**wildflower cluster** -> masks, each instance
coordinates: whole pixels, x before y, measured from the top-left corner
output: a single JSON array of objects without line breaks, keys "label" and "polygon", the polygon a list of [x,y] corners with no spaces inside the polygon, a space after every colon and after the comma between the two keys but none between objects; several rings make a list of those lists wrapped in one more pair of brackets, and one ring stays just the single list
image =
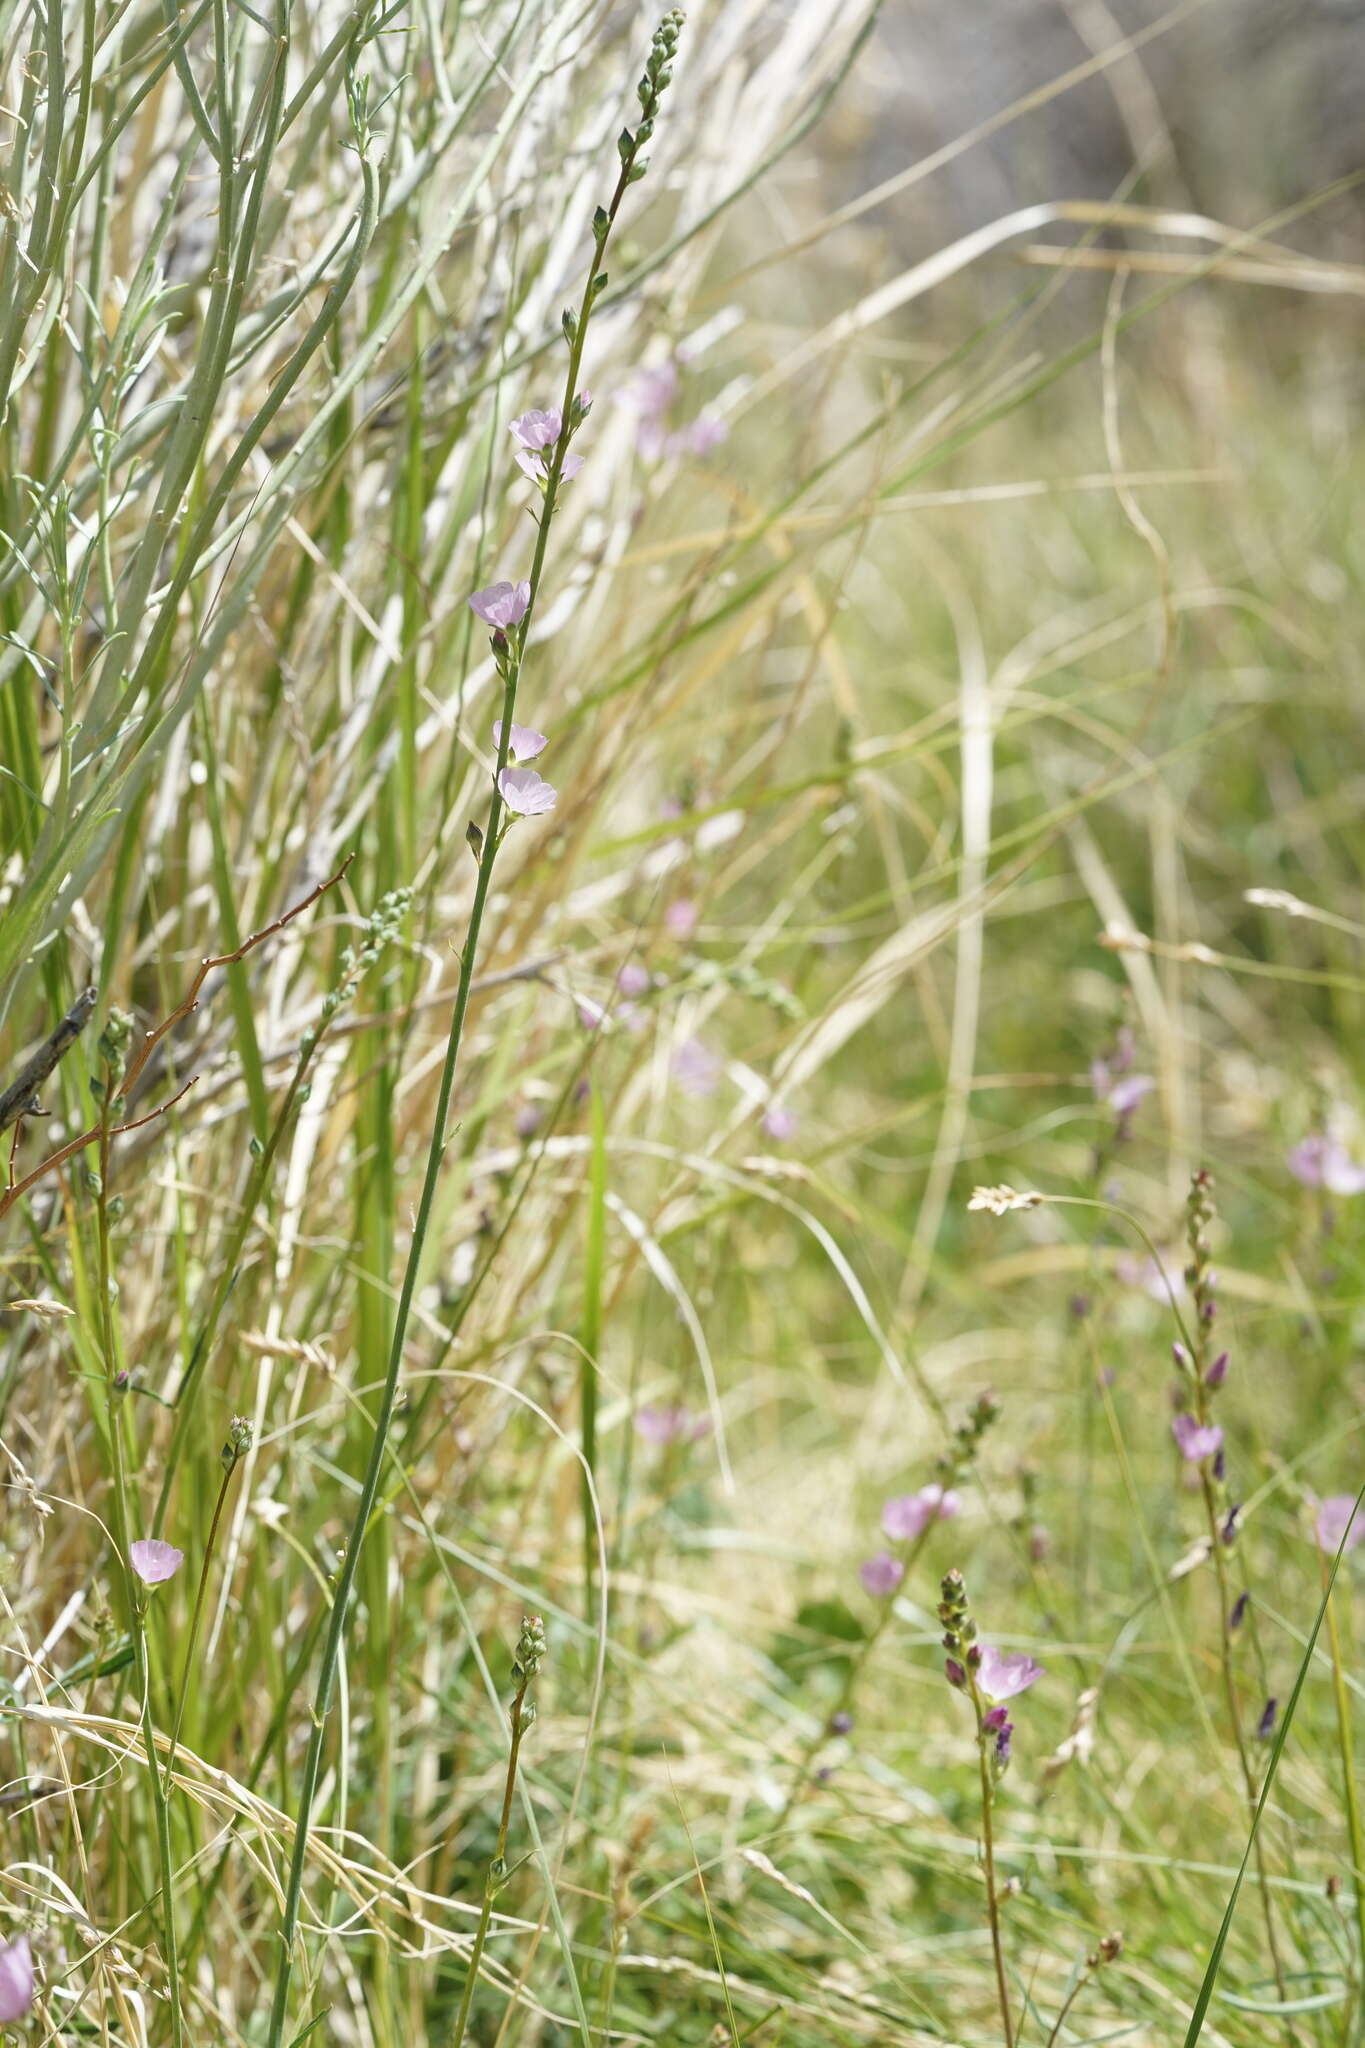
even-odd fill
[{"label": "wildflower cluster", "polygon": [[1236,1541],[1239,1506],[1227,1504],[1223,1428],[1212,1419],[1212,1398],[1226,1381],[1229,1363],[1228,1352],[1216,1349],[1217,1276],[1212,1266],[1208,1230],[1214,1215],[1212,1176],[1203,1168],[1193,1174],[1186,1209],[1186,1231],[1190,1257],[1183,1275],[1194,1300],[1193,1350],[1178,1340],[1171,1349],[1179,1377],[1176,1394],[1179,1407],[1172,1423],[1172,1434],[1183,1459],[1202,1467],[1210,1484],[1223,1544],[1230,1548]]},{"label": "wildflower cluster", "polygon": [[938,1615],[943,1625],[944,1668],[949,1684],[970,1696],[976,1715],[978,1743],[996,1778],[1004,1774],[1010,1760],[1013,1726],[1004,1703],[1031,1687],[1042,1674],[1044,1668],[1025,1652],[1009,1653],[979,1642],[961,1571],[953,1570],[943,1577]]}]

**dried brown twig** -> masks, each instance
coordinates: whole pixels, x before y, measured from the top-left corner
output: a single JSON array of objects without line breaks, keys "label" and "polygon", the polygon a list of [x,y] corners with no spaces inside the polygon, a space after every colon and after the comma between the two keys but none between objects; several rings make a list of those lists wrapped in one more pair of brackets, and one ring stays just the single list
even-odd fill
[{"label": "dried brown twig", "polygon": [[[126,1097],[131,1094],[156,1048],[177,1025],[195,1010],[205,980],[213,970],[234,965],[293,921],[343,879],[355,855],[348,855],[335,873],[317,885],[295,905],[226,954],[203,959],[183,1000],[161,1023],[146,1033],[140,1046],[130,1059],[119,1091]],[[36,1054],[0,1102],[5,1105],[22,1083],[28,1082],[28,1095],[15,1114],[21,1117],[35,1086],[45,1078],[82,1027],[94,1006],[94,991],[88,990],[44,1047]],[[55,1150],[20,1181],[12,1182],[0,1195],[0,1217],[37,1182],[99,1138],[102,1126],[98,1121]],[[173,1096],[148,1114],[112,1127],[107,1135],[117,1137],[142,1127],[168,1112],[194,1085],[193,1076]],[[35,1081],[33,1072],[60,1033],[68,1030],[83,1004],[84,1013]]]}]

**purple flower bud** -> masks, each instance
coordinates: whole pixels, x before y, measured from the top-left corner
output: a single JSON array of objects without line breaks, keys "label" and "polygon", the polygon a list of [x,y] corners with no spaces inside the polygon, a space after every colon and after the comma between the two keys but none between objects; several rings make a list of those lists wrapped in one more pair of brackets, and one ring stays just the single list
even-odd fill
[{"label": "purple flower bud", "polygon": [[1205,1386],[1210,1389],[1215,1389],[1221,1386],[1226,1379],[1229,1362],[1229,1355],[1225,1350],[1215,1358],[1208,1368],[1205,1375]]},{"label": "purple flower bud", "polygon": [[1183,1372],[1189,1372],[1193,1366],[1191,1356],[1185,1345],[1178,1340],[1172,1343],[1172,1355],[1177,1368]]},{"label": "purple flower bud", "polygon": [[845,1736],[849,1734],[854,1724],[854,1718],[851,1712],[844,1710],[840,1710],[832,1715],[829,1724],[830,1732],[837,1736]]},{"label": "purple flower bud", "polygon": [[982,1727],[994,1733],[1008,1724],[1008,1709],[1003,1705],[998,1705],[991,1708],[983,1717]]},{"label": "purple flower bud", "polygon": [[1238,1532],[1238,1526],[1241,1510],[1241,1503],[1232,1505],[1223,1525],[1222,1532],[1222,1540],[1225,1546],[1230,1546],[1235,1543]]},{"label": "purple flower bud", "polygon": [[1229,1631],[1234,1632],[1242,1626],[1249,1604],[1249,1594],[1245,1591],[1239,1595],[1230,1612],[1229,1619]]},{"label": "purple flower bud", "polygon": [[966,1673],[962,1665],[956,1660],[952,1658],[946,1658],[944,1666],[945,1676],[950,1684],[958,1689],[964,1689],[966,1685]]},{"label": "purple flower bud", "polygon": [[1258,1740],[1267,1741],[1272,1737],[1276,1725],[1278,1710],[1278,1699],[1270,1696],[1265,1704],[1257,1726],[1256,1735]]},{"label": "purple flower bud", "polygon": [[1212,1469],[1213,1477],[1221,1484],[1226,1478],[1226,1457],[1225,1450],[1220,1446],[1214,1456]]}]

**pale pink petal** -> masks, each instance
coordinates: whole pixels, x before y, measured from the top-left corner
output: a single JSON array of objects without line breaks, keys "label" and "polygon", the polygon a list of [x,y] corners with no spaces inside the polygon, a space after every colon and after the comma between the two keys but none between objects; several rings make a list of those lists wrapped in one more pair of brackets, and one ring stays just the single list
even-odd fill
[{"label": "pale pink petal", "polygon": [[167,1581],[177,1572],[184,1560],[184,1553],[174,1546],[159,1539],[141,1539],[130,1543],[129,1557],[133,1570],[146,1584],[153,1585]]},{"label": "pale pink petal", "polygon": [[509,811],[521,816],[535,816],[545,814],[554,808],[557,800],[557,791],[531,768],[504,768],[498,778],[498,789]]},{"label": "pale pink petal", "polygon": [[468,600],[471,610],[487,623],[501,630],[516,624],[524,617],[530,603],[530,582],[524,580],[514,584],[507,581],[498,582],[472,594]]},{"label": "pale pink petal", "polygon": [[[536,758],[548,743],[547,736],[531,728],[513,722],[510,730],[509,751],[514,762],[523,763]],[[493,726],[493,736],[495,747],[502,748],[503,720],[497,719]]]},{"label": "pale pink petal", "polygon": [[1006,1653],[988,1645],[983,1645],[976,1675],[978,1687],[985,1696],[996,1702],[1013,1697],[1031,1687],[1042,1674],[1044,1668],[1025,1652]]},{"label": "pale pink petal", "polygon": [[18,2021],[31,2009],[35,1996],[35,1976],[28,1937],[20,1934],[12,1944],[0,1945],[0,2023]]},{"label": "pale pink petal", "polygon": [[1315,1536],[1320,1549],[1326,1554],[1333,1556],[1342,1548],[1348,1553],[1365,1540],[1365,1510],[1357,1510],[1355,1495],[1341,1494],[1327,1497],[1319,1505],[1315,1523]]}]

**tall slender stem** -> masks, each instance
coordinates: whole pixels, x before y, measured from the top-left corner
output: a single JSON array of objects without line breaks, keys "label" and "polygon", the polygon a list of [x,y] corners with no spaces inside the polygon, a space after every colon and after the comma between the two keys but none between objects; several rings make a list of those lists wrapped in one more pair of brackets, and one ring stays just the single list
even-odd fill
[{"label": "tall slender stem", "polygon": [[282,1944],[264,2048],[280,2048],[288,2011],[312,1811],[320,1776],[326,1729],[360,1556],[376,1504],[396,1408],[404,1346],[447,1140],[447,1126],[482,925],[503,826],[502,776],[508,761],[517,690],[540,585],[565,458],[574,425],[573,408],[593,302],[600,288],[599,265],[624,194],[644,168],[638,152],[649,136],[658,99],[669,79],[668,62],[682,18],[670,16],[671,38],[666,50],[657,35],[646,75],[650,93],[642,93],[643,117],[635,133],[622,136],[620,173],[609,205],[595,216],[593,257],[577,317],[565,316],[569,358],[561,410],[561,430],[549,462],[530,575],[528,602],[505,658],[502,722],[487,821],[477,853],[477,873],[423,1180],[394,1319],[388,1362],[353,1522],[336,1581],[317,1680],[310,1737],[301,1780],[281,1931]]}]

